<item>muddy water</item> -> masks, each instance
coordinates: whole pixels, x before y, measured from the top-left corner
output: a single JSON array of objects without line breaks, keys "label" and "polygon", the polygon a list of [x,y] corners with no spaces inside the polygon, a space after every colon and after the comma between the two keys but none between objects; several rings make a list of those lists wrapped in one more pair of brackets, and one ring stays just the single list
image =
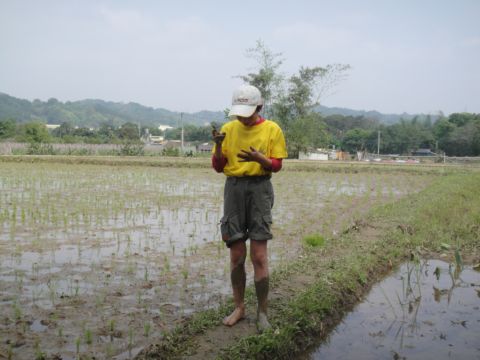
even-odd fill
[{"label": "muddy water", "polygon": [[[133,353],[178,324],[184,316],[196,311],[214,307],[226,296],[231,296],[228,251],[220,240],[218,223],[222,215],[224,177],[208,169],[190,169],[47,164],[20,164],[0,163],[0,340],[0,358],[5,354],[21,359],[31,359],[39,352],[60,356],[64,359],[87,357],[105,358]],[[328,238],[337,234],[373,205],[386,202],[419,190],[431,181],[431,177],[391,174],[326,174],[285,172],[273,178],[275,190],[274,227],[275,240],[269,244],[269,261],[271,268],[296,258],[302,249],[301,237],[318,231]],[[253,282],[251,261],[247,261],[247,282]]]},{"label": "muddy water", "polygon": [[327,341],[303,359],[474,359],[480,359],[480,272],[474,270],[470,267],[459,269],[452,265],[438,260],[428,260],[418,264],[406,263],[394,274],[375,286],[364,301],[354,309],[334,331]]}]

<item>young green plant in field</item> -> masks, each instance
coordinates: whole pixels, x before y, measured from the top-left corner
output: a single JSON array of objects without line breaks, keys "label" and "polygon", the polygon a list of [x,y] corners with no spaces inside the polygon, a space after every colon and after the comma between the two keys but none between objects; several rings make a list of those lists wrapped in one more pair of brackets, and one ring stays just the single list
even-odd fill
[{"label": "young green plant in field", "polygon": [[144,280],[147,284],[149,281],[149,274],[147,266],[145,266],[144,275]]},{"label": "young green plant in field", "polygon": [[80,354],[80,352],[81,338],[79,337],[78,336],[75,340],[75,344],[77,357],[78,358]]},{"label": "young green plant in field", "polygon": [[34,347],[35,355],[35,360],[45,360],[46,358],[46,353],[41,350],[40,342],[39,339],[35,339]]},{"label": "young green plant in field", "polygon": [[322,235],[318,234],[311,234],[313,235],[308,235],[303,238],[303,243],[306,245],[310,247],[320,247],[324,246],[325,242],[325,238]]},{"label": "young green plant in field", "polygon": [[183,277],[184,281],[186,281],[187,280],[189,275],[189,271],[187,267],[186,269],[186,265],[181,271],[181,273]]},{"label": "young green plant in field", "polygon": [[150,322],[146,322],[144,325],[144,336],[148,338],[150,334],[151,328],[151,324]]},{"label": "young green plant in field", "polygon": [[90,329],[86,329],[84,333],[85,342],[87,345],[91,345],[93,342],[93,335],[91,330]]},{"label": "young green plant in field", "polygon": [[163,270],[164,274],[169,274],[170,272],[170,263],[168,257],[165,255],[164,254],[163,261]]},{"label": "young green plant in field", "polygon": [[114,350],[112,345],[111,343],[107,343],[105,346],[105,356],[107,359],[111,359],[112,358],[114,354]]},{"label": "young green plant in field", "polygon": [[134,329],[131,327],[129,327],[128,332],[128,347],[129,351],[131,351],[133,347],[134,339]]},{"label": "young green plant in field", "polygon": [[7,360],[12,360],[14,355],[13,346],[11,343],[9,345],[8,343],[7,354]]},{"label": "young green plant in field", "polygon": [[13,304],[13,308],[14,318],[17,323],[21,321],[23,317],[23,312],[20,305],[18,304],[18,300],[15,300]]}]

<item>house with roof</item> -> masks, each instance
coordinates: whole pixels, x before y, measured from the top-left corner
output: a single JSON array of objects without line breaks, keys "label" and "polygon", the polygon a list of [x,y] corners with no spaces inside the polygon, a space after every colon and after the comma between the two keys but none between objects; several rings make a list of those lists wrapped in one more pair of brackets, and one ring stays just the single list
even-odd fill
[{"label": "house with roof", "polygon": [[434,156],[439,155],[433,152],[429,149],[425,148],[421,148],[414,151],[412,151],[412,156]]}]

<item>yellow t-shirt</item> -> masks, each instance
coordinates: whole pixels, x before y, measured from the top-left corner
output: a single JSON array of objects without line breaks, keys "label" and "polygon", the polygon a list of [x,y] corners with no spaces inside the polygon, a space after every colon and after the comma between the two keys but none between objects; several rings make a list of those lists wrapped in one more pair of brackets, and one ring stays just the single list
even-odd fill
[{"label": "yellow t-shirt", "polygon": [[[271,171],[264,169],[258,162],[240,162],[237,154],[244,150],[250,151],[251,146],[269,158],[277,158],[279,159],[287,157],[286,145],[282,130],[275,122],[268,120],[263,121],[259,124],[251,126],[246,126],[237,120],[233,120],[223,125],[220,132],[227,133],[222,144],[222,152],[227,161],[223,171],[226,176],[233,176],[237,177],[270,175]],[[216,151],[214,146],[213,152]]]}]

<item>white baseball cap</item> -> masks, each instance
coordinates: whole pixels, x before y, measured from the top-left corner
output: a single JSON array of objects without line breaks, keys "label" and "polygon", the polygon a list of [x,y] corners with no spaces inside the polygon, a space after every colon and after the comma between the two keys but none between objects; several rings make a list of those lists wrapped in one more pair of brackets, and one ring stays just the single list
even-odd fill
[{"label": "white baseball cap", "polygon": [[232,100],[232,107],[228,115],[230,117],[238,116],[243,117],[250,117],[255,111],[258,105],[263,105],[263,101],[261,95],[260,90],[254,86],[250,85],[242,85],[236,89],[233,93]]}]

